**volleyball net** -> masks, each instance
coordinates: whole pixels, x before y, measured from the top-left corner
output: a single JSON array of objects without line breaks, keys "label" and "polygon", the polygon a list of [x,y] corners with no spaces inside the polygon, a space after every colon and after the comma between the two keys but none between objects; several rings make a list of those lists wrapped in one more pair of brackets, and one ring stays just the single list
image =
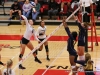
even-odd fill
[{"label": "volleyball net", "polygon": [[[52,73],[53,73],[57,72],[54,70],[58,70],[57,73],[58,71],[59,75],[63,75],[60,69],[64,69],[64,73],[66,73],[66,75],[67,75],[71,72],[67,70],[71,69],[69,68],[71,67],[67,65],[69,65],[68,52],[66,51],[67,43],[66,44],[67,40],[67,35],[65,31],[62,23],[53,30],[51,28],[51,32],[45,40],[44,40],[39,44],[36,43],[36,41],[33,41],[33,44],[34,42],[36,47],[32,50],[32,51],[25,55],[21,61],[17,63],[15,67],[13,69],[17,74],[15,75],[23,75],[21,74],[26,75],[53,75]],[[42,51],[38,51],[38,55],[37,56],[42,62],[42,64],[40,64],[34,61],[33,52],[37,50],[45,41],[47,41],[48,39],[49,47],[49,53],[50,61],[47,61],[46,58],[46,54],[45,49],[44,47]],[[66,23],[80,8],[79,6],[66,20]],[[26,69],[24,70],[20,70],[18,66],[20,65],[18,64],[24,64],[22,65],[26,67]],[[71,27],[72,32],[73,31],[77,31],[77,28],[75,28]],[[55,75],[57,74],[53,74]],[[82,75],[84,75],[83,73]]]}]

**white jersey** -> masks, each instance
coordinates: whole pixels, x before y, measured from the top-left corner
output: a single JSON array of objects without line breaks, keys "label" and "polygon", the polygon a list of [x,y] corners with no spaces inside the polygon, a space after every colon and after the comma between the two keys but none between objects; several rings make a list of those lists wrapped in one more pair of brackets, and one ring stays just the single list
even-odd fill
[{"label": "white jersey", "polygon": [[[12,71],[9,67],[8,70],[8,75],[15,75],[15,73],[13,69]],[[7,69],[4,69],[2,73],[2,75],[6,75],[5,74],[7,75]]]},{"label": "white jersey", "polygon": [[[46,38],[46,34],[45,33],[47,28],[45,27],[47,26],[41,27],[43,26],[39,26],[37,30],[37,35],[39,39],[45,39]],[[43,35],[40,35],[41,34]]]},{"label": "white jersey", "polygon": [[[79,3],[83,5],[82,6],[88,7],[94,2],[91,0],[80,0]],[[84,3],[85,3],[85,4],[84,5]]]},{"label": "white jersey", "polygon": [[25,39],[30,40],[30,39],[34,34],[34,38],[38,41],[39,41],[37,37],[36,36],[35,31],[32,26],[28,23],[28,21],[26,17],[22,15],[23,19],[25,20],[26,26],[26,30],[23,36]]}]

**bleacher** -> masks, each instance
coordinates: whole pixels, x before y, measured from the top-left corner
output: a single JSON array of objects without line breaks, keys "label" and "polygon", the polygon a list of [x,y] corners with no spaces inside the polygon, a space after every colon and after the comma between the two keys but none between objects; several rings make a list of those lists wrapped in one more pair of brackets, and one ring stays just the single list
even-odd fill
[{"label": "bleacher", "polygon": [[[12,24],[15,25],[13,24],[20,25],[21,25],[21,21],[19,20],[10,20],[12,21],[8,20],[9,18],[9,11],[11,6],[13,2],[13,0],[7,0],[6,2],[1,4],[0,7],[0,25],[11,25]],[[55,20],[48,20],[48,15],[44,15],[43,18],[45,21],[47,25],[58,25],[63,21],[61,20],[57,20],[59,19]],[[68,24],[73,25],[76,23],[74,21],[72,17],[68,22]],[[97,25],[99,25],[100,23],[100,22],[95,15],[96,26]],[[39,15],[35,23],[35,25],[39,24],[40,21],[39,16],[41,15]],[[57,17],[57,16],[56,15],[56,17]],[[9,23],[10,23],[10,24],[9,24]]]}]

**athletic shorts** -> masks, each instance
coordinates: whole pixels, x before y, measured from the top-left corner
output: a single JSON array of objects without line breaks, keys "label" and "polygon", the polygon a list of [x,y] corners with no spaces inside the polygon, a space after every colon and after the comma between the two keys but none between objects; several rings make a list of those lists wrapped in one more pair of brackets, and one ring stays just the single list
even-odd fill
[{"label": "athletic shorts", "polygon": [[22,44],[28,45],[26,44],[28,44],[30,40],[27,40],[27,39],[23,37],[20,42]]},{"label": "athletic shorts", "polygon": [[40,39],[38,38],[41,42],[46,38]]},{"label": "athletic shorts", "polygon": [[77,52],[75,51],[68,51],[70,55],[76,56],[77,54]]},{"label": "athletic shorts", "polygon": [[79,40],[78,43],[77,47],[78,46],[85,46],[85,45],[84,41]]}]

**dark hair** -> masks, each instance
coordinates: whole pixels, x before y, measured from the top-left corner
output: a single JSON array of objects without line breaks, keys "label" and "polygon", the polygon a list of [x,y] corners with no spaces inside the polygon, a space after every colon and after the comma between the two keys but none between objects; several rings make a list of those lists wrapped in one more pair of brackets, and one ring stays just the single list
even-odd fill
[{"label": "dark hair", "polygon": [[74,39],[75,41],[77,36],[78,35],[76,31],[74,31],[73,30],[72,35]]},{"label": "dark hair", "polygon": [[14,2],[18,2],[19,1],[15,0]]},{"label": "dark hair", "polygon": [[35,21],[29,18],[28,21],[28,23],[30,19],[31,20],[34,22]]},{"label": "dark hair", "polygon": [[40,23],[40,27],[41,25],[41,23],[45,20],[41,20]]}]

